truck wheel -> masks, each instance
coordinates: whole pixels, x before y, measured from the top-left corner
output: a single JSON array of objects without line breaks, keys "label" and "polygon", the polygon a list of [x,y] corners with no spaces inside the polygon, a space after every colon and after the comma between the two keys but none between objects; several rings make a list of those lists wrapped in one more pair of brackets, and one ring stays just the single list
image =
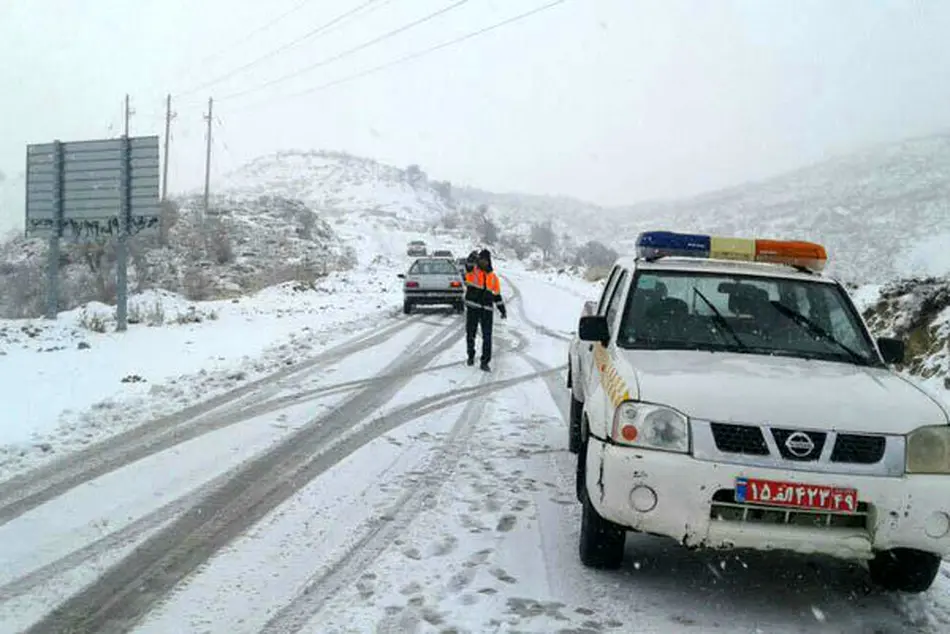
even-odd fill
[{"label": "truck wheel", "polygon": [[871,579],[875,584],[888,591],[899,591],[913,593],[920,593],[929,589],[940,570],[941,558],[937,555],[917,550],[902,548],[897,548],[892,550],[877,552],[874,558],[868,562]]},{"label": "truck wheel", "polygon": [[412,313],[413,306],[411,302],[405,301],[407,302],[404,302],[403,310],[404,314],[408,315]]},{"label": "truck wheel", "polygon": [[576,454],[580,451],[582,443],[582,432],[583,402],[577,400],[571,393],[571,401],[569,423],[569,451]]},{"label": "truck wheel", "polygon": [[626,532],[623,528],[601,517],[593,506],[588,496],[584,493],[582,504],[582,515],[579,539],[579,554],[582,564],[588,567],[603,569],[616,569],[621,567],[623,561]]}]

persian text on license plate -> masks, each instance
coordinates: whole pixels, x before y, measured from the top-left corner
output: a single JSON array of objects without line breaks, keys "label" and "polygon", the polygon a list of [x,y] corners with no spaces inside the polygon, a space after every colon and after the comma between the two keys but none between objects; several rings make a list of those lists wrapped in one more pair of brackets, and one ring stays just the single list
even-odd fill
[{"label": "persian text on license plate", "polygon": [[857,511],[858,495],[855,489],[746,478],[736,478],[736,501],[742,503],[754,503],[766,505],[822,510],[843,513],[853,513]]}]

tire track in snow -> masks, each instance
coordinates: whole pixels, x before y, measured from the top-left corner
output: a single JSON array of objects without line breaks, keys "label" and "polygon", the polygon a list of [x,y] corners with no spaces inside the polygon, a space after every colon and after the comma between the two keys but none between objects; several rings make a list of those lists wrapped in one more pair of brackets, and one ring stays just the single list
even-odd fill
[{"label": "tire track in snow", "polygon": [[451,324],[428,337],[425,330],[408,345],[406,358],[398,358],[383,370],[401,375],[384,385],[374,385],[358,391],[331,412],[312,421],[260,456],[243,464],[224,485],[204,496],[172,523],[147,539],[128,556],[90,585],[69,599],[27,630],[36,634],[53,631],[125,632],[132,628],[157,602],[217,552],[339,460],[328,447],[351,427],[390,400],[412,378],[401,374],[423,367],[454,344],[461,331],[461,324]]},{"label": "tire track in snow", "polygon": [[309,582],[293,600],[281,609],[262,627],[261,632],[269,634],[286,634],[301,631],[339,591],[354,582],[410,525],[435,497],[454,472],[467,447],[465,440],[473,433],[475,422],[483,416],[487,403],[486,399],[473,397],[482,396],[540,378],[559,370],[548,369],[544,371],[498,381],[488,381],[488,374],[482,377],[476,386],[458,389],[437,397],[431,397],[403,407],[374,422],[367,438],[360,438],[345,450],[346,456],[351,454],[372,440],[409,422],[444,408],[463,403],[465,407],[450,430],[442,440],[428,466],[426,476],[400,496],[346,554]]},{"label": "tire track in snow", "polygon": [[[472,434],[474,422],[483,416],[486,401],[474,397],[483,396],[541,378],[545,379],[561,372],[563,368],[542,368],[534,373],[491,382],[485,374],[476,386],[460,388],[406,405],[376,420],[368,430],[364,430],[341,445],[339,460],[344,459],[373,440],[401,426],[442,409],[463,403],[467,405],[439,446],[429,468],[429,475],[402,495],[344,556],[308,583],[301,592],[266,623],[260,631],[271,633],[298,632],[343,588],[352,582],[389,547],[396,537],[404,531],[434,497],[452,474],[462,456],[466,438]],[[519,331],[505,332],[517,340],[509,349],[520,357],[526,357],[527,340]]]},{"label": "tire track in snow", "polygon": [[348,357],[387,341],[395,334],[417,323],[418,319],[408,319],[383,328],[376,332],[339,345],[293,367],[284,369],[225,393],[149,423],[145,423],[50,463],[36,470],[13,478],[0,485],[0,526],[80,485],[199,435],[186,429],[189,425],[213,413],[217,414],[217,419],[207,423],[209,430],[221,427],[220,421],[227,420],[232,412],[218,409],[241,404],[242,400],[263,389],[268,391],[256,395],[258,401],[280,389],[281,383],[301,375],[344,360]]},{"label": "tire track in snow", "polygon": [[[132,542],[193,506],[203,496],[230,480],[240,467],[235,467],[196,490],[149,513],[116,532],[107,535],[63,557],[0,586],[0,604],[28,593],[66,572],[102,555]],[[458,404],[477,392],[486,394],[537,378],[545,379],[559,369],[543,369],[537,373],[501,382],[497,385],[493,381],[482,388],[460,388],[421,399],[406,405],[380,420],[385,426],[374,430],[359,447],[342,447],[338,462],[381,435],[415,419]],[[377,377],[344,382],[295,395],[296,399],[293,403],[283,403],[269,411],[275,411],[306,400],[312,400],[385,380],[392,380],[396,375],[384,375]],[[412,376],[463,365],[463,361],[430,366],[408,374]],[[519,340],[509,350],[520,351],[526,344],[521,334],[515,333]],[[262,412],[256,412],[252,416],[259,416]],[[242,421],[252,417],[243,416]],[[213,431],[206,428],[203,433]]]}]

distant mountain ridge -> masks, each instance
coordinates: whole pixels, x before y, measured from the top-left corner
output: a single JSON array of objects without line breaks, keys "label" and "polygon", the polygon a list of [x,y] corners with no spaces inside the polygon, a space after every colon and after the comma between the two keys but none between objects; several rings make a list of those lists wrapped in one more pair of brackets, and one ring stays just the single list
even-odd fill
[{"label": "distant mountain ridge", "polygon": [[636,235],[642,230],[659,229],[716,233],[721,235],[816,240],[829,248],[829,273],[858,283],[881,282],[903,275],[938,275],[950,272],[950,151],[950,132],[875,146],[772,177],[686,198],[648,202],[619,207],[604,207],[567,198],[515,194],[495,194],[472,188],[462,188],[463,195],[503,208],[508,215],[536,220],[548,218],[584,237],[598,239],[625,253],[633,252]]}]

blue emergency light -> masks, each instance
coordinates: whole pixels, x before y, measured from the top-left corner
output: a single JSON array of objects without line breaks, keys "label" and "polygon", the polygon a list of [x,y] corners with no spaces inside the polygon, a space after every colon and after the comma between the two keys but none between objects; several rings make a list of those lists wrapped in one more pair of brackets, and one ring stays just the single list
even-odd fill
[{"label": "blue emergency light", "polygon": [[672,256],[704,258],[709,257],[711,245],[711,237],[707,235],[691,234],[683,234],[665,231],[650,231],[639,234],[636,242],[637,256],[648,259],[666,256]]}]

